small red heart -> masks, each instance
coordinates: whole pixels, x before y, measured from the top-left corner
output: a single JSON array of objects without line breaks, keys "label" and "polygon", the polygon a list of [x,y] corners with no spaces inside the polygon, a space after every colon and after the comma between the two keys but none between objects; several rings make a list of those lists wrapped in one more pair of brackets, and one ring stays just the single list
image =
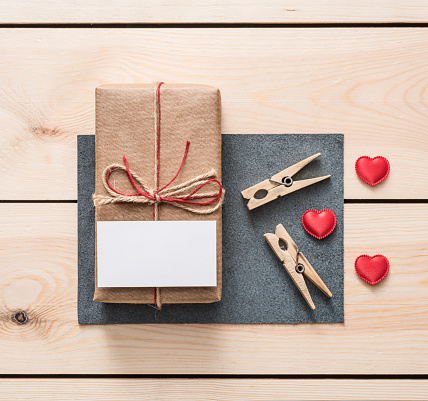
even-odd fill
[{"label": "small red heart", "polygon": [[389,261],[385,256],[381,255],[376,255],[372,257],[365,255],[360,255],[355,261],[355,268],[357,273],[361,279],[372,285],[374,285],[378,283],[385,278],[388,273],[389,269]]},{"label": "small red heart", "polygon": [[302,223],[305,230],[311,235],[318,239],[324,238],[330,234],[334,229],[336,225],[336,217],[334,213],[330,209],[326,209],[319,211],[311,209],[305,212],[302,217]]},{"label": "small red heart", "polygon": [[381,156],[377,156],[373,158],[367,156],[363,156],[358,158],[355,164],[355,169],[359,178],[368,184],[374,186],[385,180],[388,175],[390,170],[390,166],[389,162],[385,157]]}]

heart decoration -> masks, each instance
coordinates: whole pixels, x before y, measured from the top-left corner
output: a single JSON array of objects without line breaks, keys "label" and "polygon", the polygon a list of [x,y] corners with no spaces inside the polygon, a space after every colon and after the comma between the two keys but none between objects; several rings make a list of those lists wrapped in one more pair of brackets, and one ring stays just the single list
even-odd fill
[{"label": "heart decoration", "polygon": [[358,158],[355,164],[355,169],[360,179],[369,185],[374,186],[380,183],[385,180],[388,175],[390,170],[390,166],[389,162],[385,157],[381,156],[377,156],[373,158],[367,156],[363,156]]},{"label": "heart decoration", "polygon": [[331,234],[334,229],[336,225],[336,217],[335,213],[328,209],[326,209],[319,211],[312,209],[305,211],[302,217],[302,223],[305,230],[311,235],[318,239],[322,239],[326,237]]},{"label": "heart decoration", "polygon": [[389,261],[385,256],[381,255],[376,255],[371,257],[367,255],[360,255],[355,261],[355,268],[357,273],[361,279],[372,285],[374,285],[378,283],[385,278],[388,273],[389,269]]}]

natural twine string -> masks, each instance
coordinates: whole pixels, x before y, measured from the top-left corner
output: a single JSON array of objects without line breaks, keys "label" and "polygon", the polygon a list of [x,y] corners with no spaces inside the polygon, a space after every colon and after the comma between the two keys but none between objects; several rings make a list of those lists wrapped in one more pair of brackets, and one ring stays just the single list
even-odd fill
[{"label": "natural twine string", "polygon": [[[160,190],[159,189],[159,166],[160,132],[160,118],[161,114],[160,105],[160,88],[163,83],[155,83],[153,87],[154,93],[153,100],[154,98],[154,105],[153,109],[154,117],[154,124],[155,146],[155,156],[154,177],[154,181],[156,184],[156,191]],[[162,307],[161,296],[161,292],[160,287],[154,287],[154,303],[156,307],[160,310]],[[155,196],[156,201],[154,204],[154,208],[153,213],[154,221],[158,221],[159,213],[159,197]],[[158,109],[158,115],[156,114]]]},{"label": "natural twine string", "polygon": [[[154,182],[156,187],[156,191],[160,190],[159,189],[159,165],[160,135],[160,119],[161,115],[160,104],[160,88],[163,82],[154,83],[153,89],[154,91],[153,97],[154,101],[153,114],[154,112],[154,124],[155,146],[155,151],[154,158],[155,162],[154,169]],[[160,202],[154,202],[154,221],[158,220],[159,211],[158,207]],[[160,289],[159,291],[159,300],[160,298]],[[156,200],[159,198],[155,196]],[[155,301],[156,299],[156,292],[155,294]]]},{"label": "natural twine string", "polygon": [[[219,191],[206,192],[197,196],[189,196],[189,192],[193,194],[210,180],[217,182],[216,178],[216,172],[213,168],[209,172],[200,175],[178,185],[162,189],[157,192],[149,187],[141,177],[140,177],[131,169],[127,170],[125,166],[118,164],[112,164],[104,170],[102,175],[103,183],[106,190],[111,196],[99,195],[93,195],[94,205],[98,206],[119,203],[132,203],[152,205],[156,207],[161,203],[169,204],[196,214],[204,215],[213,213],[221,207],[225,192],[223,189],[219,197]],[[130,174],[134,183],[138,183],[140,188],[150,197],[140,194],[120,194],[111,187],[108,178],[112,172],[117,170],[122,170]],[[214,207],[208,208],[201,208],[193,207],[184,202],[178,202],[178,200],[199,199],[204,198],[216,198],[219,200]],[[205,206],[212,203],[211,202],[192,202],[191,205],[196,205]],[[158,221],[159,213],[154,213],[154,220]]]},{"label": "natural twine string", "polygon": [[[154,221],[158,221],[159,217],[159,203],[166,203],[196,214],[204,215],[213,213],[219,209],[223,202],[225,192],[221,184],[216,178],[216,172],[213,168],[208,172],[195,177],[183,183],[169,187],[179,174],[182,168],[191,142],[187,142],[182,162],[175,176],[171,179],[169,183],[159,189],[160,145],[160,128],[161,118],[160,95],[160,88],[163,82],[154,85],[154,121],[155,143],[155,166],[154,175],[155,189],[150,188],[143,179],[130,169],[126,157],[123,157],[125,166],[115,163],[110,165],[103,171],[102,178],[104,186],[110,196],[100,195],[93,194],[93,201],[95,206],[99,206],[118,203],[128,203],[154,205],[154,210],[153,217]],[[137,192],[132,194],[126,194],[118,191],[110,185],[109,178],[113,171],[125,171],[131,184]],[[160,310],[162,305],[161,299],[160,288],[154,288],[154,303]],[[201,189],[211,183],[218,184],[218,190],[198,194]],[[203,199],[211,199],[205,202],[199,201]],[[206,206],[214,205],[213,207],[206,207]]]}]

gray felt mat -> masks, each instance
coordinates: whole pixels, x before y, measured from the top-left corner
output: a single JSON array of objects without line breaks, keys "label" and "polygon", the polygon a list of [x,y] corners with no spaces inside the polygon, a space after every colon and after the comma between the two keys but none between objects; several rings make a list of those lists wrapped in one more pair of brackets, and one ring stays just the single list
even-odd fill
[{"label": "gray felt mat", "polygon": [[[105,304],[92,301],[94,291],[95,221],[91,196],[94,190],[95,149],[93,136],[78,136],[78,319],[80,324],[157,323],[217,323],[240,324],[277,323],[321,323],[344,322],[343,301],[343,134],[231,135],[222,136],[222,182],[227,191],[223,211],[223,286],[222,301],[211,304],[164,305],[160,312],[148,305],[122,304]],[[273,231],[281,222],[334,295],[329,300],[311,282],[306,281],[316,307],[314,311],[309,308],[289,276],[264,239],[263,234]],[[265,179],[293,164],[318,152],[323,154],[299,172],[294,178],[302,179],[331,174],[331,178],[249,211],[240,191]],[[305,232],[301,223],[302,213],[311,208],[319,210],[326,208],[333,210],[337,217],[337,226],[331,235],[322,240],[317,240]]]}]

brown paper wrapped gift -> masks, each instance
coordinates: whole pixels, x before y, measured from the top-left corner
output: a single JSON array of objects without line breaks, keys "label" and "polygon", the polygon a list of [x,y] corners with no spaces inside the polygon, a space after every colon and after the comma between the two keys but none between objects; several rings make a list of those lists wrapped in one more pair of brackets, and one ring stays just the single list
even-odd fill
[{"label": "brown paper wrapped gift", "polygon": [[[210,86],[182,84],[164,84],[160,90],[161,126],[159,153],[159,180],[160,186],[167,184],[176,173],[181,163],[187,140],[191,142],[187,157],[174,185],[187,181],[212,169],[216,170],[216,179],[221,180],[221,105],[219,89]],[[113,164],[123,164],[122,157],[126,156],[130,168],[152,188],[156,188],[156,167],[158,108],[156,86],[152,84],[145,85],[107,85],[96,88],[96,184],[94,196],[109,196],[103,181],[103,173],[107,167]],[[171,287],[158,289],[148,288],[101,288],[96,285],[94,300],[99,302],[120,303],[168,303],[207,303],[220,301],[222,277],[221,243],[221,208],[210,214],[200,215],[166,203],[161,203],[156,206],[148,204],[120,203],[96,205],[96,221],[121,221],[154,220],[154,207],[157,207],[157,220],[217,220],[217,287]],[[125,172],[115,174],[114,186],[127,194],[135,192]],[[165,237],[165,251],[168,251],[168,239]]]}]

